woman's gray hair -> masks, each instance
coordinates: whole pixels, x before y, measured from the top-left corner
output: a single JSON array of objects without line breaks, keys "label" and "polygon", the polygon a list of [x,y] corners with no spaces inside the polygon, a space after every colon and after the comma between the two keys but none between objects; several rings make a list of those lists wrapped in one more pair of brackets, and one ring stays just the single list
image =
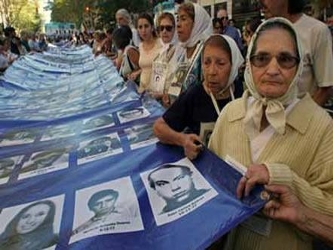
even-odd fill
[{"label": "woman's gray hair", "polygon": [[129,23],[131,23],[132,19],[131,21],[131,17],[129,13],[126,9],[119,9],[116,13],[116,15],[120,15],[124,17],[124,18],[128,20]]}]

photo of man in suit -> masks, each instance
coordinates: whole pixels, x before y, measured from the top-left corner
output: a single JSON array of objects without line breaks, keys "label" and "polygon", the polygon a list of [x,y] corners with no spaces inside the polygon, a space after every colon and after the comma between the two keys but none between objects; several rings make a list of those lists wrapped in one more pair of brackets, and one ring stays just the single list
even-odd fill
[{"label": "photo of man in suit", "polygon": [[179,165],[165,164],[151,172],[148,177],[149,186],[156,191],[157,195],[164,200],[166,204],[162,209],[161,214],[166,213],[181,207],[189,203],[195,199],[201,196],[211,189],[197,189],[194,182],[191,169],[187,166],[183,165]]}]

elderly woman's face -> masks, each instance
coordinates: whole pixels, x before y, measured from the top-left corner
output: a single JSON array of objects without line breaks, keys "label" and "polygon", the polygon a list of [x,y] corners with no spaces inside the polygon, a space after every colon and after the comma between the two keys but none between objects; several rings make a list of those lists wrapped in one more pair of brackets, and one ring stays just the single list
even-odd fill
[{"label": "elderly woman's face", "polygon": [[230,55],[224,50],[217,46],[207,45],[205,48],[203,55],[202,66],[204,79],[204,83],[209,89],[213,94],[219,93],[226,85],[228,81],[231,69]]},{"label": "elderly woman's face", "polygon": [[129,23],[127,19],[122,15],[120,14],[116,14],[116,21],[118,25],[123,26],[129,25]]},{"label": "elderly woman's face", "polygon": [[158,29],[160,38],[162,39],[163,43],[170,43],[172,40],[175,32],[175,28],[172,22],[169,18],[163,18],[160,22]]},{"label": "elderly woman's face", "polygon": [[251,64],[253,79],[258,92],[265,97],[272,98],[276,98],[280,97],[286,93],[297,72],[297,63],[296,46],[289,32],[280,28],[275,28],[262,32],[257,41],[256,50],[254,54],[251,58]]},{"label": "elderly woman's face", "polygon": [[178,40],[181,42],[186,42],[190,37],[194,26],[194,22],[188,14],[188,13],[182,10],[179,10],[177,20],[177,30]]},{"label": "elderly woman's face", "polygon": [[45,204],[38,204],[28,209],[19,219],[16,229],[17,233],[20,234],[24,234],[29,233],[37,229],[43,223],[47,216],[50,210],[49,206]]}]

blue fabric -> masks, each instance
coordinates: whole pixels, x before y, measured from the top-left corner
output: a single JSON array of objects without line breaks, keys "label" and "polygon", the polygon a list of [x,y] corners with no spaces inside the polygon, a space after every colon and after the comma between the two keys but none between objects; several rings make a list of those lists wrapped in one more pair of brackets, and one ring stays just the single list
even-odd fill
[{"label": "blue fabric", "polygon": [[[68,50],[68,54],[61,56],[55,52],[42,56],[38,55],[17,62],[6,72],[4,80],[1,84],[0,123],[0,160],[22,156],[8,174],[8,180],[0,185],[0,208],[8,212],[8,208],[60,196],[65,197],[59,219],[60,230],[53,232],[58,235],[57,249],[178,249],[204,249],[224,234],[260,209],[264,203],[260,198],[262,187],[255,188],[250,196],[242,200],[235,199],[235,190],[241,175],[206,148],[192,164],[215,191],[217,195],[196,209],[189,209],[187,214],[169,223],[157,226],[150,203],[148,194],[142,178],[142,174],[163,164],[177,161],[183,158],[184,154],[181,148],[154,143],[140,144],[140,140],[152,140],[152,124],[155,119],[163,114],[164,110],[157,101],[137,95],[134,83],[125,84],[114,72],[114,68],[110,62],[101,58],[85,60],[84,53],[72,56],[75,51]],[[133,186],[138,203],[144,229],[135,232],[119,233],[110,233],[91,237],[69,244],[71,234],[74,229],[75,205],[78,191],[114,181],[128,176]],[[20,178],[27,163],[49,151],[68,155],[68,167],[59,169],[40,170],[37,175]],[[87,141],[92,142],[99,138],[106,138],[111,134],[118,136],[110,139],[115,154],[108,154],[96,159],[80,163],[80,151],[89,154],[97,154],[106,149],[89,143],[84,148],[82,142]],[[73,69],[77,57],[81,58],[83,67],[92,62],[95,66],[88,70],[94,74],[85,74],[80,66],[80,73],[68,71],[64,73],[62,69]],[[87,119],[102,117],[113,126],[88,127]],[[149,114],[137,120],[121,121],[131,111],[141,112],[144,108]],[[58,136],[48,138],[55,126],[66,126],[67,136]],[[47,66],[49,70],[45,72],[43,65],[51,58],[56,58],[65,66],[57,71],[57,67],[50,66],[54,60]],[[18,131],[30,132],[24,135],[28,140],[23,142],[19,140],[13,145],[7,143],[16,136]],[[139,126],[144,126],[144,131],[133,139],[128,136],[127,129],[135,129]],[[30,79],[47,79],[44,81],[36,80],[34,85],[26,81]],[[7,220],[2,213],[0,217],[0,224]],[[26,64],[26,60],[32,60],[31,64]],[[105,69],[111,74],[105,76]]]}]

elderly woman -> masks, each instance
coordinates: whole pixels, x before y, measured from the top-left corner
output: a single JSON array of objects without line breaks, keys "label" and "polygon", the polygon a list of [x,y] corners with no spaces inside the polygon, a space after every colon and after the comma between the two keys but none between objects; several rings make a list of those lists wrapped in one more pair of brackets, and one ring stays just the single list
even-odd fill
[{"label": "elderly woman", "polygon": [[129,13],[126,9],[118,9],[115,15],[118,27],[125,26],[129,26],[131,29],[133,37],[133,44],[137,47],[139,47],[140,41],[138,33],[133,24],[132,21],[131,15]]},{"label": "elderly woman", "polygon": [[0,237],[0,249],[18,249],[31,250],[42,249],[47,248],[56,244],[58,240],[58,236],[54,232],[53,227],[55,212],[55,205],[52,201],[46,200],[44,201],[36,202],[22,209],[9,223],[6,227],[4,232]]},{"label": "elderly woman", "polygon": [[[212,35],[205,43],[203,47],[202,65],[204,79],[202,84],[196,84],[189,88],[186,92],[182,93],[179,97],[165,113],[162,117],[157,120],[154,125],[154,133],[162,143],[177,145],[184,147],[185,155],[191,159],[195,158],[202,148],[199,144],[207,142],[212,131],[216,120],[222,108],[231,100],[241,95],[239,92],[239,86],[234,86],[233,83],[238,73],[238,69],[244,61],[242,55],[233,39],[227,36],[217,35]],[[186,133],[183,132],[186,128]]]},{"label": "elderly woman", "polygon": [[[238,197],[247,196],[255,184],[282,184],[290,187],[305,205],[318,211],[333,216],[333,168],[333,122],[327,113],[321,108],[307,95],[301,99],[297,99],[297,83],[302,70],[302,52],[297,34],[290,22],[282,18],[272,18],[259,26],[250,43],[247,56],[247,66],[245,72],[245,79],[248,90],[244,94],[242,98],[230,103],[223,111],[217,122],[209,143],[209,148],[223,159],[235,160],[245,166],[244,175],[238,184],[237,193]],[[284,249],[312,249],[310,237],[302,233],[290,224],[276,220],[272,220],[259,213],[232,231],[229,237],[227,249],[271,249],[281,249],[281,243]]]},{"label": "elderly woman", "polygon": [[177,26],[177,32],[179,44],[183,49],[183,52],[180,57],[175,60],[177,66],[177,70],[174,75],[171,85],[168,92],[172,100],[177,97],[180,93],[184,91],[191,85],[196,83],[201,84],[201,62],[200,55],[204,41],[211,35],[213,31],[211,19],[206,10],[198,4],[188,2],[180,5],[178,9]]},{"label": "elderly woman", "polygon": [[152,73],[150,85],[151,85],[151,93],[153,97],[159,100],[166,94],[169,86],[170,86],[173,75],[177,68],[176,59],[183,53],[183,49],[177,45],[176,30],[176,24],[175,20],[174,15],[168,12],[165,12],[158,16],[157,21],[157,31],[163,45],[161,51],[158,56],[154,60],[152,66]]}]

